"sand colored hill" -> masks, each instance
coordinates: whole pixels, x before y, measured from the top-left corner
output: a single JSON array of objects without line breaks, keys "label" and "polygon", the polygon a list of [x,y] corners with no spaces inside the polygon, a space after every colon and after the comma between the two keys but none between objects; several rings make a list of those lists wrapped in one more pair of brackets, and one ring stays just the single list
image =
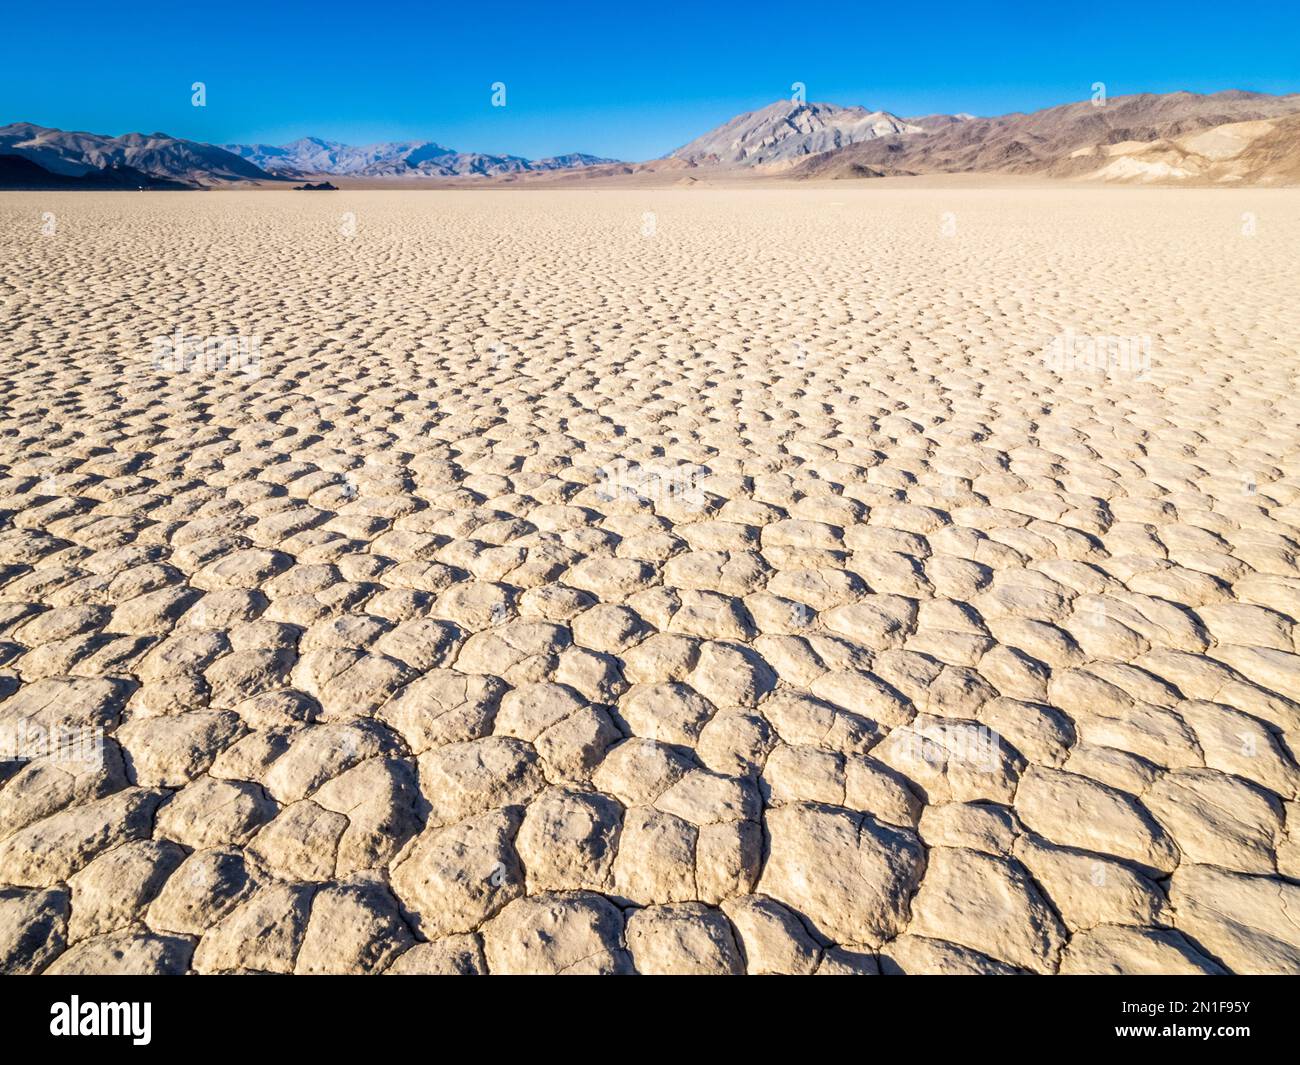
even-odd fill
[{"label": "sand colored hill", "polygon": [[[418,192],[3,193],[0,209],[0,745],[0,972],[1300,973],[1300,371],[1295,287],[1300,193],[1288,190],[923,186],[886,179],[857,186]],[[1183,148],[1230,161],[1272,135],[1219,131]]]},{"label": "sand colored hill", "polygon": [[[1233,91],[1207,95],[1184,93],[1115,97],[1096,107],[1090,100],[1031,113],[946,123],[918,120],[928,130],[923,136],[885,137],[812,156],[790,173],[797,178],[838,178],[882,174],[913,174],[947,172],[1003,173],[1079,177],[1100,169],[1092,157],[1106,155],[1120,144],[1126,154],[1155,151],[1150,158],[1121,163],[1105,176],[1125,180],[1144,175],[1148,180],[1204,176],[1212,168],[1194,160],[1185,168],[1178,164],[1182,156],[1198,152],[1180,141],[1219,127],[1290,118],[1300,113],[1300,95],[1278,96]],[[1283,121],[1273,129],[1274,143],[1256,162],[1246,161],[1241,171],[1262,182],[1284,183],[1300,144],[1295,123]]]},{"label": "sand colored hill", "polygon": [[1181,137],[1144,142],[1132,141],[1076,150],[1060,170],[1075,173],[1081,170],[1084,178],[1105,181],[1263,185],[1300,183],[1300,114],[1282,118],[1226,124]]}]

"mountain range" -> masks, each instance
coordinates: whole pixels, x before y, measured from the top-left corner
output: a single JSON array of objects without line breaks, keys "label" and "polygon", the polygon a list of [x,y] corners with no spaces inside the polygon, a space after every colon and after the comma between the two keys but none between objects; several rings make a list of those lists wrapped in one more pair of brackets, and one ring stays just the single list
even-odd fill
[{"label": "mountain range", "polygon": [[427,141],[391,142],[359,147],[308,137],[284,146],[256,145],[214,146],[157,133],[114,136],[54,129],[27,123],[14,123],[0,128],[0,188],[195,188],[251,182],[277,182],[319,175],[412,179],[480,176],[488,177],[612,164],[616,161],[577,152],[539,160],[458,151]]},{"label": "mountain range", "polygon": [[323,174],[358,177],[387,178],[455,177],[473,175],[494,176],[498,174],[555,170],[613,163],[617,161],[579,153],[538,160],[459,151],[428,141],[389,142],[357,147],[306,136],[285,146],[231,144],[224,146],[228,151],[269,173],[296,176]]},{"label": "mountain range", "polygon": [[1184,92],[1113,97],[1098,106],[1090,101],[995,117],[936,114],[907,118],[881,110],[784,99],[735,117],[655,161],[625,163],[580,153],[541,159],[458,151],[431,141],[387,142],[358,147],[308,136],[283,146],[252,144],[209,145],[156,133],[114,137],[17,123],[0,128],[0,188],[186,188],[294,180],[323,175],[370,181],[577,182],[647,178],[689,183],[711,176],[768,176],[800,180],[948,173],[1026,174],[1080,180],[1198,184],[1300,184],[1300,94],[1272,95],[1234,90],[1205,95]]}]

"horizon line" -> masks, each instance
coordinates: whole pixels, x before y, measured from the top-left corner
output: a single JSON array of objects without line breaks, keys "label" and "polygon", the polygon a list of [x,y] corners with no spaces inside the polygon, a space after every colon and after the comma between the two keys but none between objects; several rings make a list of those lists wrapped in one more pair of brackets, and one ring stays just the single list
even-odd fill
[{"label": "horizon line", "polygon": [[[280,143],[263,140],[204,141],[159,130],[148,133],[140,129],[129,129],[120,133],[102,133],[87,129],[71,129],[60,126],[47,126],[21,118],[4,125],[28,125],[66,133],[117,138],[135,135],[145,137],[157,136],[227,150],[227,146],[280,148],[304,140],[312,140],[337,147],[361,149],[396,144],[433,145],[457,154],[519,159],[532,162],[567,155],[587,155],[610,162],[637,162],[663,158],[684,145],[680,144],[659,155],[632,159],[615,158],[579,148],[531,156],[508,152],[496,152],[474,149],[453,148],[435,139],[402,138],[354,143],[322,137],[314,133],[307,133]],[[732,114],[711,129],[786,100],[805,106],[822,105],[845,108],[859,108],[874,113],[883,113],[905,120],[944,115],[952,117],[969,116],[969,120],[989,120],[1013,116],[1024,116],[1087,102],[1087,98],[1069,99],[1030,111],[1012,110],[990,115],[983,115],[968,111],[932,111],[925,114],[900,115],[883,107],[872,108],[864,104],[841,104],[828,100],[796,101],[790,97],[778,97],[768,103]],[[1185,95],[1207,97],[1230,93],[1276,97],[1300,96],[1300,88],[1285,92],[1273,92],[1232,86],[1204,92],[1183,88],[1166,92],[1143,91],[1118,94],[1108,97],[1113,101],[1144,96],[1166,96]]]}]

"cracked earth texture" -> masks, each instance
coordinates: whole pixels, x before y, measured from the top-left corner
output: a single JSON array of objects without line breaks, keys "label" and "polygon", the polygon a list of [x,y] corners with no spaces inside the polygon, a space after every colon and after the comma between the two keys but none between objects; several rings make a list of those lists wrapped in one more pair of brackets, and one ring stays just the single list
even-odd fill
[{"label": "cracked earth texture", "polygon": [[[780,973],[1300,972],[1300,628],[1299,195],[1293,192],[845,187],[830,189],[459,192],[8,194],[0,198],[0,729],[11,749],[0,771],[0,968],[7,972]],[[257,364],[180,366],[153,358],[152,337],[255,336]],[[1065,334],[1145,338],[1151,365],[1096,367],[1044,358],[1047,344]],[[70,757],[66,737],[102,736],[102,751]]]}]

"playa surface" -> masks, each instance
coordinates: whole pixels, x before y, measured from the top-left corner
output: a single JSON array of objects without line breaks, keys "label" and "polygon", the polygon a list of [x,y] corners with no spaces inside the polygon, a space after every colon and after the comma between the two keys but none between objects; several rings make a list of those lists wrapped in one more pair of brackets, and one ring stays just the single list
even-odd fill
[{"label": "playa surface", "polygon": [[545,972],[1295,972],[1300,970],[1300,628],[1300,192],[976,187],[955,183],[724,189],[3,194],[0,203],[0,738],[0,968],[6,971]]}]

